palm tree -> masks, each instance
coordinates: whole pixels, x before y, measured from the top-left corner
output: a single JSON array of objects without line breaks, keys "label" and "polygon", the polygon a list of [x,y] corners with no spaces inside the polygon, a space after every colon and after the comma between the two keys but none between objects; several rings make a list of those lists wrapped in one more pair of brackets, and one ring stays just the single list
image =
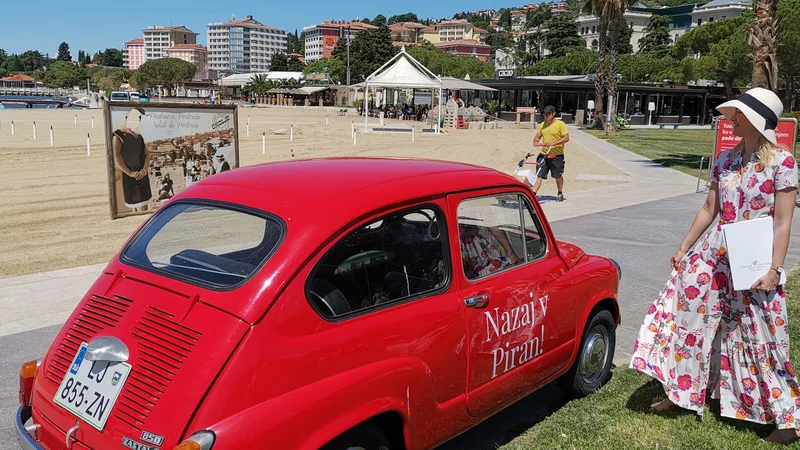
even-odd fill
[{"label": "palm tree", "polygon": [[[627,8],[636,4],[638,0],[585,0],[584,10],[593,14],[599,19],[598,61],[595,82],[595,102],[596,120],[594,125],[599,128],[603,127],[608,131],[603,118],[605,93],[608,97],[612,111],[616,111],[617,78],[618,68],[619,42],[621,34],[621,27],[625,22],[620,20]],[[616,116],[612,115],[612,123]]]},{"label": "palm tree", "polygon": [[273,88],[274,81],[268,79],[266,74],[254,74],[248,83],[245,85],[244,90],[252,94],[260,96],[265,95],[267,91]]},{"label": "palm tree", "polygon": [[748,25],[749,41],[753,56],[753,62],[752,87],[760,87],[775,91],[777,90],[778,74],[778,67],[776,37],[777,33],[776,12],[778,0],[754,0],[755,19]]}]

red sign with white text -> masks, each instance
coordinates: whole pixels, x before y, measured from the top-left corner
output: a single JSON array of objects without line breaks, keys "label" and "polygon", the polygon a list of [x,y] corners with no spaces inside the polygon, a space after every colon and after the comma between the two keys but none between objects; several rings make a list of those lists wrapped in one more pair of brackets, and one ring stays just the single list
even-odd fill
[{"label": "red sign with white text", "polygon": [[[721,118],[718,123],[716,136],[715,149],[715,158],[723,151],[734,148],[742,138],[733,134],[733,127],[728,119]],[[797,131],[797,121],[794,119],[780,119],[776,131],[776,135],[778,144],[784,145],[794,154]]]}]

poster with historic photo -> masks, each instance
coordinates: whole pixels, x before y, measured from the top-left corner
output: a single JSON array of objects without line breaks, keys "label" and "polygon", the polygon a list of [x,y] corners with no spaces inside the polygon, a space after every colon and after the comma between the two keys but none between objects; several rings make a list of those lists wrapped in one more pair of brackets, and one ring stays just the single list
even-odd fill
[{"label": "poster with historic photo", "polygon": [[237,109],[234,105],[208,105],[200,104],[107,102],[104,111],[105,120],[111,218],[116,218],[153,212],[167,200],[194,183],[224,171],[236,169],[239,165]]}]

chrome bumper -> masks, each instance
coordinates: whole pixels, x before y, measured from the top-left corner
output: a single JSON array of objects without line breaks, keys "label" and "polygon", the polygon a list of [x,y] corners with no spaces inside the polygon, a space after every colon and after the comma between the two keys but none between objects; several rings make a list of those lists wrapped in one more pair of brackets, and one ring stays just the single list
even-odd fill
[{"label": "chrome bumper", "polygon": [[41,446],[39,446],[35,439],[29,434],[24,424],[30,416],[30,411],[26,411],[24,407],[20,406],[15,416],[15,430],[19,446],[22,450],[43,450]]}]

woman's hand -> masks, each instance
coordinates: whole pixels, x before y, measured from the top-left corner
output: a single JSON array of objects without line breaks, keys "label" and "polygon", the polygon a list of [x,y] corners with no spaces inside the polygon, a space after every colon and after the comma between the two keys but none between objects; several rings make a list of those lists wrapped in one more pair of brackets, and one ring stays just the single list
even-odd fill
[{"label": "woman's hand", "polygon": [[147,174],[147,171],[143,169],[135,173],[134,176],[137,181],[139,181],[144,178]]},{"label": "woman's hand", "polygon": [[671,267],[676,270],[678,270],[678,268],[681,262],[685,256],[688,250],[684,250],[680,247],[673,255],[670,260]]},{"label": "woman's hand", "polygon": [[769,272],[757,280],[751,287],[752,290],[772,291],[776,289],[780,280],[778,273],[774,270],[770,269]]}]

